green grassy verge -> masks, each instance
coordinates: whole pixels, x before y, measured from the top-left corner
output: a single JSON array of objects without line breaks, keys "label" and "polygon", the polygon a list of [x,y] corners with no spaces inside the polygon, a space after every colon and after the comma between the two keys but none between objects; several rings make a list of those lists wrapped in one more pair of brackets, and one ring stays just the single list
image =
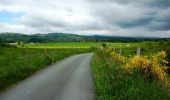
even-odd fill
[{"label": "green grassy verge", "polygon": [[143,79],[141,75],[137,72],[134,71],[133,74],[127,74],[122,68],[121,64],[118,64],[120,63],[114,61],[108,53],[103,51],[97,51],[94,56],[93,58],[92,65],[92,69],[94,77],[95,88],[96,94],[96,100],[170,100],[170,93],[169,93],[164,89],[156,82],[150,82]]},{"label": "green grassy verge", "polygon": [[89,52],[89,49],[46,49],[46,52],[45,49],[33,49],[15,48],[1,48],[0,46],[0,90],[2,90],[17,82],[22,80],[36,72],[38,70],[43,68],[48,65],[53,63],[59,60],[72,55],[77,54]]}]

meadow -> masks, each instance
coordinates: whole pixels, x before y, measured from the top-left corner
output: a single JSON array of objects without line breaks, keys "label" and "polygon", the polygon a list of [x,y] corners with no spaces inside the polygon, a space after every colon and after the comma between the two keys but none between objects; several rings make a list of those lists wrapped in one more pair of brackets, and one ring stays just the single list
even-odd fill
[{"label": "meadow", "polygon": [[43,43],[29,44],[24,45],[29,48],[87,48],[96,47],[100,47],[102,43],[103,42],[99,43],[101,42],[58,42],[54,43]]},{"label": "meadow", "polygon": [[[55,43],[40,43],[30,44],[26,44],[25,43],[24,48],[46,48],[50,49],[57,48],[87,48],[85,49],[92,48],[101,48],[103,45],[104,44],[108,45],[106,46],[114,49],[118,52],[120,52],[120,48],[121,49],[121,53],[126,56],[133,55],[137,54],[136,53],[137,48],[141,48],[141,55],[146,55],[156,51],[159,51],[157,50],[152,48],[151,46],[158,44],[157,42],[144,42],[132,43],[134,42],[130,43],[121,43],[105,42],[59,42]],[[21,47],[22,49],[22,46],[18,46]]]},{"label": "meadow", "polygon": [[121,50],[121,54],[125,56],[134,55],[136,54],[137,48],[140,48],[141,50],[140,54],[143,55],[149,55],[160,50],[164,49],[165,46],[160,46],[161,43],[159,42],[155,42],[146,41],[142,42],[138,42],[124,43],[108,42],[64,42],[48,43],[41,43],[29,44],[25,44],[24,47],[22,46],[18,46],[22,48],[46,48],[50,49],[57,48],[88,48],[86,49],[91,48],[100,48],[104,45],[102,44],[106,44],[108,48],[109,47],[114,49],[118,52],[120,52],[120,48]]},{"label": "meadow", "polygon": [[[87,48],[95,47],[99,47],[103,46],[101,45],[107,42],[104,42],[57,42],[55,43],[41,43],[29,44],[25,44],[25,47],[32,48]],[[142,43],[116,43],[108,42],[106,43],[108,43],[110,47],[121,48],[127,48],[131,47],[130,48],[136,47],[140,46],[138,47],[142,47],[146,44]]]},{"label": "meadow", "polygon": [[0,90],[2,90],[20,81],[33,74],[37,71],[55,62],[64,58],[72,55],[77,54],[83,53],[90,52],[89,49],[87,49],[83,48],[83,49],[74,48],[68,49],[70,48],[50,49],[43,49],[25,48],[8,48],[0,47]]}]

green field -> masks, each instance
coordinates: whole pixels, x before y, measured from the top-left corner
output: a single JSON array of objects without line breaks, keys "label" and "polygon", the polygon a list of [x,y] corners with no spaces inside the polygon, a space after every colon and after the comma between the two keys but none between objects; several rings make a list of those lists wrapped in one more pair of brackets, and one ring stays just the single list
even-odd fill
[{"label": "green field", "polygon": [[98,42],[58,42],[56,43],[42,43],[30,44],[26,44],[26,47],[31,48],[84,48],[97,47],[101,46],[102,43]]},{"label": "green field", "polygon": [[41,69],[59,60],[72,55],[77,54],[83,53],[90,52],[89,49],[73,49],[75,48],[69,49],[64,48],[62,49],[43,49],[25,48],[4,48],[0,47],[0,90],[2,90],[19,81],[22,80],[36,72],[36,71]]},{"label": "green field", "polygon": [[[157,47],[159,48],[153,48],[159,44],[158,42],[147,42],[131,43],[120,43],[104,42],[58,42],[56,43],[42,43],[30,44],[26,44],[25,43],[24,48],[47,48],[51,49],[56,48],[89,48],[94,47],[101,48],[102,46],[102,44],[108,44],[109,49],[110,48],[114,48],[113,49],[115,48],[117,52],[119,52],[121,48],[122,50],[122,55],[126,55],[127,56],[131,55],[135,55],[136,53],[137,48],[141,48],[141,55],[147,55],[162,49],[162,46],[161,48]],[[19,47],[21,47],[20,45]]]},{"label": "green field", "polygon": [[[101,47],[103,43],[107,43],[105,42],[59,42],[55,43],[42,43],[30,44],[26,44],[25,47],[34,48],[84,48],[97,47]],[[127,48],[131,47],[130,48],[136,47],[140,46],[138,47],[143,47],[144,45],[144,43],[118,43],[106,42],[110,45],[109,46],[117,48]]]},{"label": "green field", "polygon": [[[24,48],[46,48],[50,49],[57,48],[89,48],[94,47],[101,48],[102,46],[102,44],[108,44],[108,47],[113,48],[115,48],[118,53],[120,49],[122,49],[122,53],[123,55],[127,55],[128,57],[129,53],[131,55],[135,55],[136,53],[137,48],[139,48],[140,46],[141,50],[141,54],[147,54],[151,52],[152,52],[154,51],[149,51],[146,49],[147,45],[147,42],[135,43],[118,43],[106,42],[108,43],[104,42],[61,42],[63,43],[60,42],[56,43],[43,43],[29,44],[25,44]],[[156,42],[152,42],[155,44],[156,44]]]},{"label": "green field", "polygon": [[[96,96],[96,100],[111,100],[115,99],[122,100],[129,98],[132,100],[146,100],[150,99],[161,100],[161,99],[168,100],[170,97],[167,92],[162,89],[161,86],[156,83],[147,82],[142,78],[140,77],[139,72],[131,75],[133,76],[127,76],[122,69],[122,65],[115,61],[105,52],[100,50],[106,50],[115,51],[118,55],[121,49],[122,50],[120,55],[129,58],[135,56],[137,51],[137,47],[141,49],[140,55],[145,56],[152,57],[153,54],[159,51],[163,50],[167,52],[167,60],[169,61],[170,56],[169,47],[166,45],[170,45],[169,41],[150,42],[144,41],[146,42],[126,43],[122,43],[100,42],[68,42],[46,43],[41,43],[17,45],[17,48],[13,48],[16,46],[8,47],[0,47],[0,90],[3,90],[8,87],[20,81],[33,74],[37,71],[59,60],[72,55],[77,54],[90,52],[94,52],[94,58],[93,56],[92,66],[95,86]],[[104,43],[107,47],[102,47]]]}]

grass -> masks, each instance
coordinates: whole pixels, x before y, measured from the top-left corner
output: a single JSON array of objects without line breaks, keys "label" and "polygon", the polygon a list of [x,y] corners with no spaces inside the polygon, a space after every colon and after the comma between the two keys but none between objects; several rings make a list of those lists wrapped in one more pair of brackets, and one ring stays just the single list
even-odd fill
[{"label": "grass", "polygon": [[[45,43],[27,44],[26,43],[24,47],[18,46],[19,48],[0,48],[0,91],[20,81],[33,74],[37,71],[47,66],[48,65],[53,63],[68,56],[76,54],[90,52],[88,48],[95,47],[101,47],[104,42],[60,42],[56,43]],[[110,56],[106,52],[96,51],[92,62],[92,66],[94,77],[95,82],[96,98],[98,100],[122,100],[126,99],[135,100],[148,100],[152,99],[159,100],[166,100],[170,99],[170,96],[163,90],[159,84],[153,83],[146,81],[140,76],[138,72],[137,72],[130,76],[126,74],[119,63],[110,58]],[[126,57],[136,55],[136,50],[139,46],[141,49],[141,55],[146,55],[148,56],[157,51],[167,48],[167,44],[163,45],[165,43],[157,42],[150,42],[144,41],[146,42],[132,43],[114,43],[108,42],[110,48],[115,48],[117,53],[119,53],[119,50],[122,49],[122,55]],[[46,52],[45,50],[46,47]],[[169,57],[170,59],[170,54]]]},{"label": "grass", "polygon": [[57,42],[55,43],[43,43],[31,44],[27,44],[25,45],[29,48],[87,48],[96,47],[100,47],[102,43],[100,42]]},{"label": "grass", "polygon": [[140,75],[138,71],[134,71],[133,74],[126,74],[128,73],[124,70],[123,69],[121,64],[115,61],[111,58],[110,54],[105,51],[101,50],[100,50],[96,52],[93,58],[92,64],[92,68],[94,77],[95,88],[96,94],[96,100],[170,100],[170,93],[165,90],[165,89],[161,87],[162,86],[155,81],[153,82],[150,82],[146,80]]},{"label": "grass", "polygon": [[36,71],[41,69],[45,67],[50,64],[51,64],[59,60],[72,55],[76,54],[89,52],[89,49],[80,49],[76,48],[66,49],[67,48],[59,49],[39,49],[27,48],[29,49],[21,48],[4,48],[0,47],[0,90],[2,90],[17,82],[22,80],[36,72]]},{"label": "grass", "polygon": [[[103,43],[107,43],[105,42],[58,42],[54,43],[43,43],[29,44],[25,44],[26,47],[33,48],[86,48],[97,47],[101,47]],[[111,47],[120,48],[131,48],[135,47],[135,48],[139,46],[140,47],[142,47],[146,44],[144,43],[117,43],[107,42]]]},{"label": "grass", "polygon": [[[146,42],[130,43],[118,43],[106,42],[110,45],[107,47],[110,47],[115,48],[118,53],[121,48],[122,50],[122,55],[128,56],[130,55],[134,55],[136,54],[136,50],[137,48],[141,48],[141,55],[147,55],[151,53],[156,52],[159,47],[157,48],[153,48],[154,46],[159,44],[159,42],[150,42],[144,41]],[[52,48],[50,49],[57,48],[86,48],[97,47],[101,47],[103,43],[107,43],[105,42],[57,42],[55,43],[43,43],[29,44],[25,44],[25,47],[32,48]]]}]

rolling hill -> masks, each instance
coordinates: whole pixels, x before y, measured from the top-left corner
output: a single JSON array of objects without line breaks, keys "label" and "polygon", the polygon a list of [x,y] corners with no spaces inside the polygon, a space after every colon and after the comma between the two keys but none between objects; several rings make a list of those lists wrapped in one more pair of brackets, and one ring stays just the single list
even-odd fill
[{"label": "rolling hill", "polygon": [[29,35],[18,33],[0,33],[0,42],[16,42],[20,41],[25,42],[41,42],[39,43],[48,42],[63,42],[78,41],[76,42],[81,41],[113,41],[111,42],[116,41],[120,41],[124,42],[133,41],[152,40],[168,39],[170,38],[162,38],[140,37],[128,37],[112,36],[106,36],[94,35],[90,36],[80,35],[73,34],[59,33],[55,33],[41,34],[37,34]]}]

